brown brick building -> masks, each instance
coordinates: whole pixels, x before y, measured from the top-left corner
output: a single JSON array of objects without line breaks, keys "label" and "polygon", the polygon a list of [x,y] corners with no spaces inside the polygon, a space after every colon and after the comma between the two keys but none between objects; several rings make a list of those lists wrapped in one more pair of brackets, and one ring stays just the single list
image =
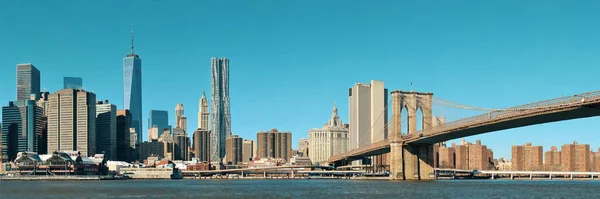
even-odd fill
[{"label": "brown brick building", "polygon": [[584,172],[590,170],[590,146],[586,144],[578,144],[575,140],[572,144],[566,144],[562,146],[561,157],[561,163],[563,171],[575,171]]},{"label": "brown brick building", "polygon": [[268,157],[275,158],[280,158],[287,161],[293,156],[291,153],[291,142],[292,136],[290,132],[280,132],[276,129],[272,129],[271,131],[257,133],[257,157],[262,158]]},{"label": "brown brick building", "polygon": [[484,145],[481,145],[480,140],[476,140],[476,144],[469,143],[464,141],[464,138],[459,145],[453,144],[451,148],[441,147],[438,149],[438,153],[439,157],[438,163],[441,168],[454,168],[458,169],[479,170],[488,170],[493,168],[493,152]]},{"label": "brown brick building", "polygon": [[228,165],[237,165],[238,163],[243,161],[242,156],[242,151],[243,139],[237,135],[233,135],[226,139],[226,154],[225,152],[227,166]]},{"label": "brown brick building", "polygon": [[544,170],[543,165],[543,146],[534,146],[530,143],[526,143],[525,145],[519,146],[512,146],[512,170],[519,171],[539,171]]},{"label": "brown brick building", "polygon": [[552,146],[550,151],[545,152],[544,162],[544,166],[546,171],[560,171],[561,169],[561,152],[557,150],[557,148],[556,146]]}]

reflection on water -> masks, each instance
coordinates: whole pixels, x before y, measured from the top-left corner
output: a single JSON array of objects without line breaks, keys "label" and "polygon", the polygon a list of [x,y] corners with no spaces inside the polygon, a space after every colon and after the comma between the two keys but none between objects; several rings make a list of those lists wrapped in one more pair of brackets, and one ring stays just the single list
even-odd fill
[{"label": "reflection on water", "polygon": [[388,198],[530,198],[597,198],[600,194],[600,181],[566,181],[486,180],[426,181],[411,182],[378,180],[233,180],[127,180],[123,181],[54,181],[50,182],[36,181],[0,181],[0,198],[124,198],[277,198],[375,198],[379,199]]}]

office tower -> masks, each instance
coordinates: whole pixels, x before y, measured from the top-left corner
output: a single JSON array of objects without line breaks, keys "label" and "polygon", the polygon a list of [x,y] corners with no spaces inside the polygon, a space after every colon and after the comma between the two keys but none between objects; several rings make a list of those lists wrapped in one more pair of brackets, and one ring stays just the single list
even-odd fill
[{"label": "office tower", "polygon": [[272,129],[271,131],[257,133],[257,157],[262,158],[280,158],[287,161],[292,157],[291,152],[291,140],[292,136],[290,132],[280,132],[276,129]]},{"label": "office tower", "polygon": [[37,106],[41,108],[42,108],[43,112],[43,116],[47,116],[48,114],[48,96],[51,94],[48,92],[42,92],[41,91],[40,96],[39,100],[36,103]]},{"label": "office tower", "polygon": [[131,161],[132,159],[130,155],[131,150],[130,143],[130,137],[129,132],[131,117],[129,110],[125,109],[126,110],[117,110],[117,155],[116,159],[119,161]]},{"label": "office tower", "polygon": [[188,136],[184,135],[175,135],[174,140],[175,143],[174,148],[175,155],[174,160],[179,160],[188,161],[189,159],[188,155],[189,141],[190,141]]},{"label": "office tower", "polygon": [[255,153],[254,148],[255,142],[252,140],[245,139],[242,144],[242,162],[248,162],[252,160],[255,157]]},{"label": "office tower", "polygon": [[231,135],[231,122],[230,109],[229,86],[229,60],[226,58],[211,58],[211,69],[212,73],[211,80],[212,106],[212,121],[211,144],[211,155],[212,161],[219,161],[225,156],[225,139]]},{"label": "office tower", "polygon": [[135,130],[135,128],[129,128],[130,143],[130,147],[133,149],[136,149],[136,146],[138,146],[137,141],[137,136],[138,134]]},{"label": "office tower", "polygon": [[116,160],[117,156],[117,112],[116,105],[110,104],[108,100],[103,101],[98,101],[96,104],[96,145],[97,153],[104,154],[107,160]]},{"label": "office tower", "polygon": [[17,64],[17,74],[16,80],[17,80],[16,84],[17,88],[17,100],[30,100],[30,97],[32,94],[35,95],[35,100],[39,99],[40,91],[40,71],[34,66],[30,62],[25,64]]},{"label": "office tower", "polygon": [[162,132],[162,130],[159,130],[158,126],[157,125],[153,125],[148,131],[148,141],[157,140],[159,136],[159,131]]},{"label": "office tower", "polygon": [[132,40],[131,53],[126,56],[123,60],[123,69],[124,91],[124,109],[130,110],[132,120],[131,125],[135,130],[137,134],[137,138],[136,143],[139,144],[142,142],[142,68],[142,61],[138,55],[134,53],[134,37],[133,26],[132,29]]},{"label": "office tower", "polygon": [[36,102],[36,106],[40,108],[42,111],[42,115],[40,119],[42,130],[41,134],[38,137],[38,148],[37,153],[40,154],[48,154],[47,140],[48,124],[48,117],[47,119],[48,111],[48,97],[50,93],[48,92],[41,92],[40,95],[40,99]]},{"label": "office tower", "polygon": [[308,153],[309,139],[307,138],[301,138],[299,139],[298,148],[298,154],[301,156],[305,157],[309,157]]},{"label": "office tower", "polygon": [[336,106],[334,102],[334,106],[329,121],[320,129],[316,128],[309,131],[309,138],[308,143],[311,144],[309,149],[310,158],[313,164],[321,163],[322,162],[326,163],[331,156],[346,152],[348,149],[348,134],[349,130],[345,126],[341,119],[339,118]]},{"label": "office tower", "polygon": [[226,139],[226,161],[228,165],[237,165],[238,163],[243,161],[242,156],[242,138],[236,135],[232,135]]},{"label": "office tower", "polygon": [[210,115],[208,107],[208,101],[206,97],[205,93],[203,90],[202,97],[199,103],[198,122],[198,129],[209,130],[209,115]]},{"label": "office tower", "polygon": [[198,128],[194,133],[193,137],[194,151],[195,157],[199,159],[199,161],[210,161],[210,138],[211,138],[209,130]]},{"label": "office tower", "polygon": [[160,142],[156,141],[147,141],[140,144],[139,151],[139,160],[146,160],[148,157],[153,156],[158,156],[160,160],[161,159],[165,157],[165,147],[166,143]]},{"label": "office tower", "polygon": [[68,89],[62,89],[48,96],[49,101],[48,108],[48,152],[61,151],[78,151],[84,156],[90,156],[96,154],[96,94],[82,90]]},{"label": "office tower", "polygon": [[176,105],[175,114],[175,128],[178,128],[185,129],[182,127],[186,126],[182,124],[182,117],[184,117],[184,109],[183,104],[180,103]]},{"label": "office tower", "polygon": [[512,146],[512,170],[517,171],[543,171],[543,146],[534,146],[533,147],[531,143],[527,143],[521,146]]},{"label": "office tower", "polygon": [[387,107],[388,99],[388,92],[382,81],[371,80],[371,84],[356,83],[353,87],[349,89],[349,121],[350,125],[349,130],[349,150],[365,146],[371,143],[383,140],[387,137],[387,125],[388,114],[385,108]]},{"label": "office tower", "polygon": [[156,136],[160,137],[160,136],[165,129],[171,130],[171,126],[169,125],[168,124],[168,111],[162,110],[150,110],[148,121],[148,128],[150,129],[154,127],[155,125],[158,129],[158,135]]},{"label": "office tower", "polygon": [[64,77],[63,82],[63,89],[83,89],[83,81],[81,77]]},{"label": "office tower", "polygon": [[20,101],[9,102],[8,106],[2,107],[2,141],[2,155],[5,160],[11,161],[15,160],[18,152],[38,152],[38,138],[42,135],[43,127],[42,118],[43,110],[36,105],[36,101],[32,100],[18,100]]}]

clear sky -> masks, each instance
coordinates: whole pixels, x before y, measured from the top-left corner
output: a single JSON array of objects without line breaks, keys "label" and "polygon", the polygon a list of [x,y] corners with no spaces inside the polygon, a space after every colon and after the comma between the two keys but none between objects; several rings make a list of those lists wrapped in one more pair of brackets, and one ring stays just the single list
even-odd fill
[{"label": "clear sky", "polygon": [[[499,108],[585,92],[599,90],[600,14],[598,1],[550,1],[546,0],[462,1],[351,1],[333,0],[279,1],[273,0],[241,1],[160,1],[156,0],[110,1],[64,1],[0,1],[0,101],[3,105],[16,98],[15,83],[15,64],[31,62],[42,72],[42,88],[52,92],[61,89],[63,76],[82,76],[85,89],[96,93],[99,99],[107,99],[123,108],[122,64],[124,56],[129,53],[131,24],[135,23],[135,49],[143,61],[143,114],[145,130],[149,109],[169,110],[170,124],[174,124],[174,110],[177,103],[184,103],[189,131],[197,127],[198,102],[204,90],[210,96],[210,57],[230,57],[230,91],[233,134],[256,140],[256,132],[275,128],[293,133],[294,149],[299,138],[306,137],[310,128],[320,127],[327,122],[335,101],[342,119],[348,121],[348,88],[358,82],[368,83],[371,79],[382,80],[389,90],[410,90],[410,81],[415,91],[430,92],[440,98],[473,106]],[[530,141],[547,149],[552,145],[560,145],[574,141],[590,144],[594,152],[600,145],[598,117],[553,123],[490,133],[466,138],[473,143],[477,138],[495,151],[495,157],[510,157],[510,146]],[[434,105],[434,114],[446,116],[450,121],[478,113]]]}]

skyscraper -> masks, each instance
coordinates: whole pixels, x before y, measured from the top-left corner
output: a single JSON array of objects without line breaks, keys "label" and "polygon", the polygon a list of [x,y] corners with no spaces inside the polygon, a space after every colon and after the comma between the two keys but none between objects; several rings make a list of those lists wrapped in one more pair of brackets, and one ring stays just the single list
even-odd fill
[{"label": "skyscraper", "polygon": [[140,144],[142,141],[142,121],[142,76],[141,63],[142,61],[138,55],[134,53],[134,37],[133,26],[132,29],[132,40],[131,53],[126,56],[123,60],[123,70],[124,92],[124,109],[130,110],[132,119],[131,126],[137,134],[137,144]]},{"label": "skyscraper", "polygon": [[181,119],[184,115],[184,109],[183,104],[180,103],[176,105],[175,112],[175,128],[181,128]]},{"label": "skyscraper", "polygon": [[38,152],[38,139],[42,132],[43,126],[41,120],[43,112],[41,108],[37,107],[35,100],[18,100],[20,101],[10,102],[8,106],[2,107],[2,122],[3,126],[1,126],[2,132],[2,149],[2,153],[6,160],[14,160],[18,152],[28,151],[33,152]]},{"label": "skyscraper", "polygon": [[242,162],[248,162],[255,157],[255,153],[256,151],[254,149],[255,143],[253,140],[245,139],[242,144]]},{"label": "skyscraper", "polygon": [[156,138],[160,137],[165,129],[171,130],[171,126],[168,125],[168,111],[160,110],[150,110],[148,121],[148,128],[151,129],[155,126],[158,128],[158,133],[156,136]]},{"label": "skyscraper", "polygon": [[280,132],[276,129],[272,129],[271,131],[257,133],[257,157],[260,158],[280,158],[287,161],[292,157],[291,152],[291,139],[292,137],[291,132]]},{"label": "skyscraper", "polygon": [[30,100],[30,97],[32,94],[35,95],[36,102],[39,98],[40,92],[40,71],[34,66],[30,63],[25,64],[18,64],[17,67],[16,88],[17,86],[17,100]]},{"label": "skyscraper", "polygon": [[205,95],[205,93],[203,90],[202,97],[199,103],[198,122],[198,129],[207,130],[209,130],[209,116],[210,114],[208,110],[208,101]]},{"label": "skyscraper", "polygon": [[116,160],[117,156],[117,112],[116,105],[109,103],[107,99],[106,101],[98,101],[96,105],[96,139],[97,153],[103,153],[108,160]]},{"label": "skyscraper", "polygon": [[226,140],[231,134],[231,120],[230,109],[229,86],[229,60],[226,58],[211,58],[211,69],[212,73],[211,80],[212,106],[212,121],[211,144],[211,157],[212,161],[221,161],[225,154],[225,145]]},{"label": "skyscraper", "polygon": [[209,130],[197,129],[194,133],[193,137],[194,153],[195,157],[199,159],[199,161],[210,161],[210,132]]},{"label": "skyscraper", "polygon": [[130,144],[130,137],[129,133],[130,123],[131,118],[129,110],[118,110],[117,113],[117,155],[116,159],[120,161],[132,161],[130,151],[131,151]]},{"label": "skyscraper", "polygon": [[63,82],[63,89],[83,89],[83,81],[81,77],[64,77]]},{"label": "skyscraper", "polygon": [[69,89],[62,89],[48,96],[48,152],[63,151],[78,151],[85,156],[89,156],[96,153],[96,96],[94,93],[81,90]]}]

